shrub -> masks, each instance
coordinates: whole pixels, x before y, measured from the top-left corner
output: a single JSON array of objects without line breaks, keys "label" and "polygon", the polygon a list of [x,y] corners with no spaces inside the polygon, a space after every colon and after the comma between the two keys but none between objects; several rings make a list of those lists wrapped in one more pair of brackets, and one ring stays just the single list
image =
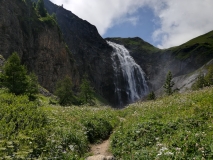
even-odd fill
[{"label": "shrub", "polygon": [[37,102],[30,102],[27,96],[16,96],[10,93],[1,93],[0,97],[0,111],[1,109],[0,118],[0,157],[4,158],[9,157],[12,159],[18,159],[35,158],[39,156],[43,151],[42,151],[46,144],[47,140],[47,132],[48,134],[47,125],[47,117],[38,107]]},{"label": "shrub", "polygon": [[206,81],[203,74],[200,74],[197,78],[196,82],[192,85],[192,89],[196,90],[202,88],[206,86]]},{"label": "shrub", "polygon": [[95,118],[86,119],[82,121],[84,122],[82,122],[84,125],[86,129],[86,131],[89,142],[93,143],[98,141],[107,139],[109,136],[113,128],[111,124],[107,121],[101,118],[93,117]]}]

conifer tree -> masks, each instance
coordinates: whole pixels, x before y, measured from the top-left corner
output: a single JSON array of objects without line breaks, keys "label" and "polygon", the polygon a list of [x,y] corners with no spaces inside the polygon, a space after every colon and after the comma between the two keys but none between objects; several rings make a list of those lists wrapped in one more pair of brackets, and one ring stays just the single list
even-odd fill
[{"label": "conifer tree", "polygon": [[41,17],[46,17],[47,16],[47,12],[44,5],[44,1],[42,0],[38,0],[36,7],[36,9],[38,13]]},{"label": "conifer tree", "polygon": [[56,88],[55,93],[56,97],[57,95],[59,99],[59,104],[64,106],[73,104],[73,102],[74,104],[76,100],[72,90],[72,81],[70,77],[66,76],[64,79],[58,82]]},{"label": "conifer tree", "polygon": [[146,99],[151,100],[155,100],[156,97],[154,92],[153,91],[148,94],[148,98]]},{"label": "conifer tree", "polygon": [[30,100],[35,100],[36,98],[36,96],[34,95],[38,94],[39,90],[38,78],[37,77],[34,73],[30,73],[28,77],[28,81],[27,94]]},{"label": "conifer tree", "polygon": [[80,86],[80,100],[83,101],[81,102],[87,104],[88,102],[91,106],[94,102],[93,103],[94,97],[94,91],[90,85],[90,81],[89,83],[87,76],[84,76],[84,77]]},{"label": "conifer tree", "polygon": [[171,71],[169,71],[166,77],[166,80],[163,86],[165,90],[165,92],[167,95],[171,95],[173,93],[172,88],[174,86],[174,82],[172,80],[172,75]]},{"label": "conifer tree", "polygon": [[1,82],[1,86],[8,88],[10,92],[15,94],[17,95],[24,94],[28,95],[30,100],[33,100],[37,97],[34,96],[38,93],[38,83],[36,75],[34,74],[27,75],[27,69],[22,65],[21,64],[20,59],[17,53],[15,52],[10,56],[3,67],[3,70],[1,74],[0,75]]},{"label": "conifer tree", "polygon": [[28,85],[28,81],[27,72],[26,68],[22,65],[21,64],[20,59],[17,53],[15,52],[9,57],[7,61],[3,67],[3,71],[1,74],[1,80],[2,86],[3,86],[9,89],[9,91],[18,95],[26,93],[26,92]]}]

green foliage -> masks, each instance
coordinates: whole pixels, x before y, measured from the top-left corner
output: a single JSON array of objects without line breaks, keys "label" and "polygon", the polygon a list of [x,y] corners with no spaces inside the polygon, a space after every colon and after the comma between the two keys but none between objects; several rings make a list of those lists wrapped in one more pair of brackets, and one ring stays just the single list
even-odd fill
[{"label": "green foliage", "polygon": [[1,74],[2,84],[4,86],[9,89],[9,91],[16,94],[17,95],[24,94],[26,91],[28,86],[28,82],[27,71],[24,66],[21,65],[20,60],[20,59],[17,53],[13,53],[8,59],[3,68],[3,73]]},{"label": "green foliage", "polygon": [[192,85],[192,89],[195,90],[199,89],[204,87],[213,85],[213,66],[211,65],[210,67],[209,65],[208,72],[205,77],[203,74],[200,74],[197,78],[196,82]]},{"label": "green foliage", "polygon": [[54,15],[48,15],[50,14],[46,15],[45,17],[40,17],[39,19],[40,21],[45,23],[46,24],[50,27],[53,27],[57,25],[56,19],[55,19]]},{"label": "green foliage", "polygon": [[171,71],[169,71],[166,77],[166,80],[163,86],[165,90],[165,92],[167,95],[171,95],[173,93],[172,88],[174,86],[174,82],[172,80],[172,75]]},{"label": "green foliage", "polygon": [[149,93],[147,99],[150,100],[155,100],[156,98],[155,93],[153,91]]},{"label": "green foliage", "polygon": [[111,124],[106,120],[101,118],[93,117],[95,118],[84,119],[83,122],[84,126],[85,126],[88,139],[90,143],[94,143],[94,142],[107,139],[111,133],[111,132],[113,128]]},{"label": "green foliage", "polygon": [[213,92],[213,88],[202,90],[198,92],[191,92],[183,95],[175,94],[174,95],[153,101],[142,103],[133,104],[123,110],[127,115],[124,117],[125,121],[116,128],[111,137],[111,150],[116,158],[117,159],[157,159],[161,160],[168,159],[213,159],[212,136],[213,130],[212,126],[213,114],[213,101],[212,96]]},{"label": "green foliage", "polygon": [[44,1],[42,0],[38,0],[37,4],[36,5],[36,10],[38,14],[42,17],[46,17],[47,16],[47,12],[44,5]]},{"label": "green foliage", "polygon": [[213,65],[209,66],[207,75],[205,77],[206,85],[209,86],[213,85]]},{"label": "green foliage", "polygon": [[94,101],[93,103],[94,97],[94,91],[92,87],[90,86],[90,82],[88,80],[86,76],[85,75],[80,86],[80,99],[81,103],[86,104],[94,105]]},{"label": "green foliage", "polygon": [[[200,60],[204,61],[202,60],[206,59],[206,61],[208,61],[212,54],[213,50],[213,31],[211,31],[207,33],[191,40],[179,46],[170,48],[165,50],[166,51],[168,51],[174,54],[175,54],[178,59],[183,60],[188,58],[192,56],[195,57],[196,57],[196,62],[200,63],[199,61]],[[203,62],[201,63],[202,64],[203,64]]]},{"label": "green foliage", "polygon": [[30,73],[28,77],[28,84],[27,88],[26,93],[28,96],[30,100],[34,100],[36,99],[36,95],[39,93],[39,89],[37,88],[39,88],[38,79],[37,77],[34,73]]},{"label": "green foliage", "polygon": [[[151,101],[133,104],[122,110],[115,110],[108,107],[90,107],[86,106],[78,107],[74,106],[70,107],[65,107],[48,105],[46,101],[47,97],[40,97],[39,102],[30,102],[27,96],[16,96],[5,92],[5,90],[0,90],[0,158],[5,159],[85,159],[89,151],[89,143],[99,142],[107,138],[112,134],[110,138],[111,144],[111,150],[116,159],[188,159],[213,159],[213,150],[212,139],[213,127],[212,123],[213,119],[213,101],[212,96],[213,92],[213,88],[209,87],[202,90],[191,92],[181,95],[176,93],[171,96],[160,98],[155,101]],[[37,105],[42,103],[42,106]]]},{"label": "green foliage", "polygon": [[30,102],[27,96],[16,96],[12,94],[4,93],[0,95],[0,111],[1,109],[0,118],[0,156],[4,159],[10,158],[11,159],[24,159],[32,157],[36,157],[42,152],[42,148],[45,146],[46,140],[46,136],[48,131],[45,128],[47,124],[47,119],[46,115],[39,109],[36,102]]},{"label": "green foliage", "polygon": [[197,78],[196,82],[192,85],[192,89],[196,90],[202,88],[206,86],[206,82],[205,78],[203,74],[200,74]]},{"label": "green foliage", "polygon": [[31,100],[35,100],[36,99],[35,95],[38,93],[38,83],[36,75],[34,74],[27,75],[27,71],[26,68],[22,65],[21,64],[20,59],[17,53],[15,52],[9,57],[7,61],[3,67],[3,71],[0,75],[1,83],[2,86],[8,88],[10,92],[16,94],[16,95],[27,94]]},{"label": "green foliage", "polygon": [[57,95],[59,99],[59,104],[64,106],[69,105],[71,105],[76,102],[76,99],[73,93],[72,88],[72,82],[71,77],[70,79],[67,75],[65,78],[65,79],[62,80],[58,82],[56,88],[55,93],[56,97]]}]

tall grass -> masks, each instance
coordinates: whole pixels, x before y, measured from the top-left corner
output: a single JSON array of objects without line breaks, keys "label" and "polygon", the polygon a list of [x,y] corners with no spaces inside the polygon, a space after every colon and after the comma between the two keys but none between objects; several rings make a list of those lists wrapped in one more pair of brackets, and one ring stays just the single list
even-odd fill
[{"label": "tall grass", "polygon": [[213,125],[213,88],[211,87],[202,90],[180,94],[175,94],[171,96],[158,99],[159,100],[137,103],[133,104],[122,110],[115,110],[108,107],[98,106],[92,107],[88,106],[78,107],[74,106],[64,107],[48,104],[48,98],[40,96],[38,101],[33,102],[29,102],[26,96],[16,96],[0,89],[0,157],[6,159],[83,159],[89,155],[89,145],[92,143],[98,143],[110,137],[111,145],[111,151],[117,159],[185,159],[213,159]]}]

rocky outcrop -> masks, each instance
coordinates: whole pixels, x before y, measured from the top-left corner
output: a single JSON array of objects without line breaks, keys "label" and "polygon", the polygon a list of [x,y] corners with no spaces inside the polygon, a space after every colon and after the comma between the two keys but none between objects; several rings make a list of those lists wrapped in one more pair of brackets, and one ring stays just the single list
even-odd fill
[{"label": "rocky outcrop", "polygon": [[53,92],[56,84],[58,80],[62,79],[65,75],[72,77],[74,84],[77,84],[79,80],[79,75],[74,63],[74,60],[72,55],[66,47],[62,37],[59,29],[57,25],[50,26],[45,22],[40,19],[35,12],[35,11],[30,0],[24,0],[26,1],[18,0],[14,1],[8,0],[1,0],[0,3],[0,53],[7,59],[13,52],[17,52],[21,58],[22,63],[27,66],[28,70],[35,72],[38,76],[39,83],[44,87],[52,92]]},{"label": "rocky outcrop", "polygon": [[55,13],[58,24],[59,25],[66,43],[73,54],[77,67],[81,77],[87,74],[91,82],[92,86],[98,94],[104,97],[109,102],[114,106],[118,105],[115,98],[115,86],[113,82],[114,77],[114,73],[111,56],[113,49],[107,43],[99,34],[95,26],[90,24],[86,21],[81,19],[72,13],[72,12],[65,9],[61,6],[57,6],[48,0],[44,0],[45,6],[50,15]]}]

